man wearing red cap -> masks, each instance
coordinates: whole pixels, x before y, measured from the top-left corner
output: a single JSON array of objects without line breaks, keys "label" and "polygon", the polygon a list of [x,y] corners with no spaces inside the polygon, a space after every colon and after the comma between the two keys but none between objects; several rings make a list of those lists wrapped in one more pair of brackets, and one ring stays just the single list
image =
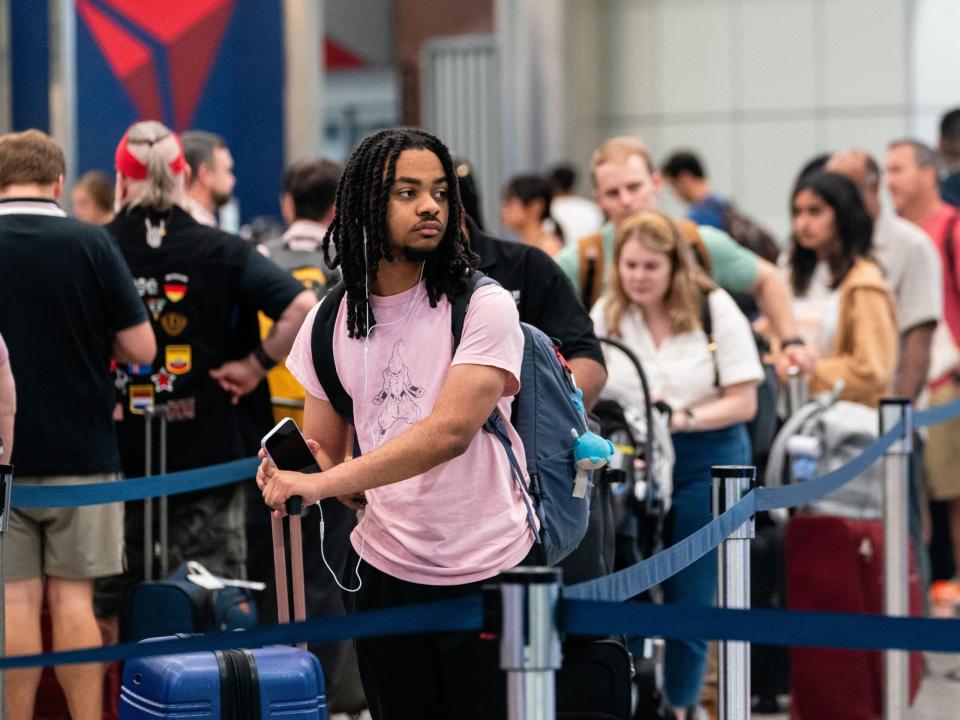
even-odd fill
[{"label": "man wearing red cap", "polygon": [[[144,121],[133,124],[118,144],[116,154],[118,214],[107,226],[133,273],[135,286],[148,312],[158,341],[158,353],[148,364],[120,366],[115,373],[118,408],[117,430],[124,472],[132,476],[144,474],[144,419],[146,406],[165,406],[168,419],[168,470],[175,471],[207,466],[254,455],[259,439],[273,421],[266,395],[264,428],[252,443],[237,403],[260,386],[268,370],[286,355],[307,312],[316,302],[315,295],[236,236],[197,223],[184,208],[188,170],[179,138],[159,122]],[[169,504],[169,545],[171,569],[187,560],[199,561],[215,574],[236,578],[244,576],[246,547],[242,488],[238,485],[173,496]],[[98,611],[112,615],[123,608],[126,593],[142,574],[142,554],[133,550],[142,544],[142,510],[130,507],[126,519],[128,573],[98,586]],[[256,313],[262,311],[276,321],[271,332],[260,345]]]},{"label": "man wearing red cap", "polygon": [[[124,262],[108,235],[100,228],[66,217],[58,204],[63,188],[64,158],[60,147],[46,134],[31,130],[0,137],[0,331],[10,350],[9,357],[20,395],[12,461],[16,466],[16,484],[61,485],[104,482],[119,479],[120,461],[113,427],[114,389],[108,370],[111,359],[126,363],[150,363],[156,351],[155,339]],[[92,611],[93,580],[122,570],[123,506],[117,503],[77,507],[12,509],[6,541],[5,584],[6,654],[15,655],[41,653],[40,613],[45,593],[52,622],[54,650],[62,650],[99,645],[102,639]],[[101,718],[102,668],[101,664],[57,666],[56,675],[65,692],[72,719],[92,720]],[[7,717],[16,720],[31,719],[41,668],[7,670]]]}]

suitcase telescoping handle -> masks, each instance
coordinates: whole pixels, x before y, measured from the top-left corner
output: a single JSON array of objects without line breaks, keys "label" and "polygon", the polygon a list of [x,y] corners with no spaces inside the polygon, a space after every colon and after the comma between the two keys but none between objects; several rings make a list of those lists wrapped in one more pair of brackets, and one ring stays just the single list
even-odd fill
[{"label": "suitcase telescoping handle", "polygon": [[[153,470],[153,420],[159,421],[159,447],[158,470],[160,475],[165,475],[167,471],[167,418],[165,406],[151,406],[144,409],[144,474],[149,477]],[[153,528],[153,500],[147,497],[144,501],[144,578],[147,582],[153,579],[153,566],[156,553]],[[161,496],[158,503],[159,513],[158,521],[159,533],[160,577],[166,577],[169,572],[168,515],[168,497]]]},{"label": "suitcase telescoping handle", "polygon": [[797,413],[809,400],[809,382],[806,376],[804,376],[799,367],[794,366],[787,369],[788,378],[787,383],[786,412],[788,418]]},{"label": "suitcase telescoping handle", "polygon": [[[289,518],[289,529],[291,549],[290,565],[291,569],[294,621],[306,620],[303,560],[302,529],[301,524],[302,498],[295,496],[286,501],[286,511]],[[290,611],[288,593],[287,564],[282,517],[272,512],[271,525],[274,550],[275,578],[277,593],[278,622],[283,623],[290,622]],[[306,650],[306,643],[298,643],[298,647]]]}]

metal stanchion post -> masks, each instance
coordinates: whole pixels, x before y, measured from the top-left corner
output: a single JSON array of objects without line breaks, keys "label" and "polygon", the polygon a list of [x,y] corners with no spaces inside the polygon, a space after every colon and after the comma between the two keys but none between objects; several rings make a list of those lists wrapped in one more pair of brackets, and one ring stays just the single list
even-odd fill
[{"label": "metal stanchion post", "polygon": [[[162,495],[159,499],[159,511],[158,515],[160,551],[160,578],[166,578],[169,573],[169,543],[168,532],[169,528],[168,511],[168,495]],[[167,472],[167,414],[165,405],[156,406],[155,412],[159,419],[159,474],[164,476]]]},{"label": "metal stanchion post", "polygon": [[[7,464],[0,464],[0,517],[0,656],[5,656],[5,615],[3,570],[4,562],[4,539],[7,529],[11,504],[11,498],[14,466]],[[5,710],[6,706],[6,671],[0,671],[0,720],[4,720],[6,716]]]},{"label": "metal stanchion post", "polygon": [[[721,544],[718,553],[718,607],[745,609],[750,608],[750,542],[755,532],[754,520],[752,516]],[[750,720],[751,707],[750,644],[746,642],[722,641],[719,645],[719,720]],[[713,466],[712,471],[712,503],[714,518],[733,506],[756,485],[756,468],[751,466]]]},{"label": "metal stanchion post", "polygon": [[500,668],[507,672],[507,703],[509,720],[554,720],[556,715],[555,702],[555,673],[561,666],[562,655],[556,617],[559,595],[560,570],[556,568],[520,567],[500,574],[502,625],[500,644]]},{"label": "metal stanchion post", "polygon": [[[144,527],[144,541],[143,545],[144,561],[144,580],[150,582],[153,578],[153,562],[154,558],[153,531],[153,503],[151,498],[145,498],[143,507]],[[155,407],[151,405],[144,408],[144,436],[145,440],[144,451],[144,475],[149,476],[152,471],[153,444],[152,439],[152,424],[155,411]]]},{"label": "metal stanchion post", "polygon": [[[884,495],[883,506],[884,528],[884,614],[892,616],[909,616],[908,575],[908,504],[910,457],[912,450],[913,418],[910,400],[902,398],[881,399],[880,408],[880,433],[884,434],[901,422],[901,429],[898,440],[888,449],[884,457]],[[909,686],[909,654],[902,650],[885,650],[884,655],[884,687],[883,720],[903,720],[907,713]]]},{"label": "metal stanchion post", "polygon": [[799,367],[790,367],[787,372],[788,376],[787,387],[787,417],[791,416],[809,402],[809,386],[806,379]]}]

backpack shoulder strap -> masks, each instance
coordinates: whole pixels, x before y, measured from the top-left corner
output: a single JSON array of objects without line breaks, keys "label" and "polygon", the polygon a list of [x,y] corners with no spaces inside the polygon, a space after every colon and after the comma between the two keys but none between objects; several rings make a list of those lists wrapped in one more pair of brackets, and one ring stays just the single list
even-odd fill
[{"label": "backpack shoulder strap", "polygon": [[343,282],[336,284],[327,292],[319,306],[314,321],[311,337],[312,357],[319,381],[335,410],[348,422],[353,423],[353,408],[352,401],[342,384],[337,373],[333,349],[333,340],[336,321],[340,305],[346,293]]},{"label": "backpack shoulder strap", "polygon": [[701,324],[707,340],[708,350],[712,359],[714,368],[714,386],[718,388],[720,384],[719,371],[717,363],[717,348],[713,333],[712,314],[709,299],[709,292],[701,291]]},{"label": "backpack shoulder strap", "polygon": [[463,328],[468,307],[473,294],[480,287],[499,284],[478,269],[473,275],[466,291],[454,297],[451,301],[451,327],[453,338],[453,352],[455,353],[461,341]]},{"label": "backpack shoulder strap", "polygon": [[699,227],[694,221],[687,219],[681,219],[673,221],[683,237],[691,247],[696,258],[704,272],[708,275],[712,276],[713,272],[712,263],[709,252],[699,231]]},{"label": "backpack shoulder strap", "polygon": [[579,261],[578,271],[579,277],[579,287],[582,303],[589,310],[599,297],[602,283],[604,264],[604,255],[603,238],[601,233],[596,233],[579,239],[577,246]]}]

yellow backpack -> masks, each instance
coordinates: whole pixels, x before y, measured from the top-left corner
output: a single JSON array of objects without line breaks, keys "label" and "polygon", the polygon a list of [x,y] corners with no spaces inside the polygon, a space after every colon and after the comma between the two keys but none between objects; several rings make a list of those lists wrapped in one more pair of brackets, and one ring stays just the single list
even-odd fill
[{"label": "yellow backpack", "polygon": [[[303,423],[303,409],[305,392],[303,388],[281,361],[268,373],[267,378],[272,400],[274,418],[276,423],[286,417],[293,418],[302,429]],[[323,269],[313,266],[303,266],[291,270],[291,274],[303,284],[305,288],[314,292],[318,299],[322,298],[326,290],[327,281]],[[261,312],[259,315],[261,338],[266,338],[274,322]]]}]

